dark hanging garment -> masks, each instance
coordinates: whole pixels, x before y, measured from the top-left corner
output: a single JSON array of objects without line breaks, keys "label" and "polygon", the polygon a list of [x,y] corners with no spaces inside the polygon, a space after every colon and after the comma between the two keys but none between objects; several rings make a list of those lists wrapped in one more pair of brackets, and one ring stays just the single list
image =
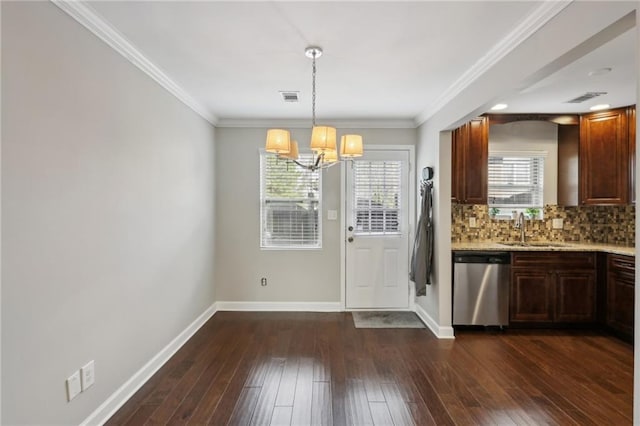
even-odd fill
[{"label": "dark hanging garment", "polygon": [[426,295],[426,285],[431,283],[431,277],[434,239],[433,234],[432,209],[432,189],[433,185],[431,181],[424,182],[421,191],[422,196],[421,211],[415,238],[411,262],[410,279],[415,283],[416,289],[416,296],[422,296]]}]

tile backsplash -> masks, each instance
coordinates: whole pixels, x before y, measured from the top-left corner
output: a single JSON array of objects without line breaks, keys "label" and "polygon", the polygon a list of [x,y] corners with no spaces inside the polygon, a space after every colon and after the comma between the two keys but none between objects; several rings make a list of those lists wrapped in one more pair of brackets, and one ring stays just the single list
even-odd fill
[{"label": "tile backsplash", "polygon": [[[573,242],[600,243],[630,246],[635,246],[635,206],[631,205],[619,206],[591,206],[565,207],[554,205],[546,205],[544,209],[543,220],[526,220],[526,236],[529,241]],[[452,204],[452,242],[518,241],[521,232],[513,227],[513,220],[500,220],[489,217],[489,209],[487,205],[466,205]],[[552,219],[563,218],[563,229],[552,229]],[[476,218],[476,227],[470,227],[469,218]]]}]

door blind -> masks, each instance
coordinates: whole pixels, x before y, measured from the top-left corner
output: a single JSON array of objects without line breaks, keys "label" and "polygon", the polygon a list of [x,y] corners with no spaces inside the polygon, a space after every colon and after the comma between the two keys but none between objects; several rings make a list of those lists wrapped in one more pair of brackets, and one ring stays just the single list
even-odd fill
[{"label": "door blind", "polygon": [[[317,171],[309,171],[274,156],[262,153],[261,158],[261,248],[321,248],[320,216],[321,208],[321,173]],[[312,161],[312,154],[300,154],[300,161],[309,163]]]},{"label": "door blind", "polygon": [[353,213],[354,233],[361,234],[396,234],[400,232],[399,223],[399,217],[401,201],[401,181],[402,161],[353,161]]},{"label": "door blind", "polygon": [[543,199],[544,154],[515,155],[490,154],[488,169],[488,205],[496,207],[517,207],[521,208],[534,207],[542,207]]}]

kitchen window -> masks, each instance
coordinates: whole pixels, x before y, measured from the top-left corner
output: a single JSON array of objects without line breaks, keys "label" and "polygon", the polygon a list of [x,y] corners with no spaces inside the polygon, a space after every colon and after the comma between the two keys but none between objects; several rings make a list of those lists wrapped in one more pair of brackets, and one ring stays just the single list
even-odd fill
[{"label": "kitchen window", "polygon": [[[260,198],[261,248],[270,249],[314,249],[322,247],[321,236],[321,171],[309,171],[287,161],[261,151],[260,160]],[[311,163],[313,155],[300,153],[301,162]]]},{"label": "kitchen window", "polygon": [[546,152],[490,152],[488,170],[488,205],[491,216],[498,218],[512,218],[513,212],[523,212],[531,218],[541,218],[543,204],[544,176],[544,163]]}]

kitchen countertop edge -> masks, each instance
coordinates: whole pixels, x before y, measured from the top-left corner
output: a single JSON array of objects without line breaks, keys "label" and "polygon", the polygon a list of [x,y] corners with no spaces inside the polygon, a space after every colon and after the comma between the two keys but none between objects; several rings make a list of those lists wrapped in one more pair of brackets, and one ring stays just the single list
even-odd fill
[{"label": "kitchen countertop edge", "polygon": [[[599,252],[632,256],[635,256],[635,247],[620,246],[616,245],[566,242],[561,242],[562,246],[542,246],[538,245],[530,246],[513,246],[506,243],[492,242],[451,242],[452,251],[548,251],[568,251]],[[543,242],[533,242],[536,244],[543,244]],[[553,245],[558,243],[551,242]]]}]

